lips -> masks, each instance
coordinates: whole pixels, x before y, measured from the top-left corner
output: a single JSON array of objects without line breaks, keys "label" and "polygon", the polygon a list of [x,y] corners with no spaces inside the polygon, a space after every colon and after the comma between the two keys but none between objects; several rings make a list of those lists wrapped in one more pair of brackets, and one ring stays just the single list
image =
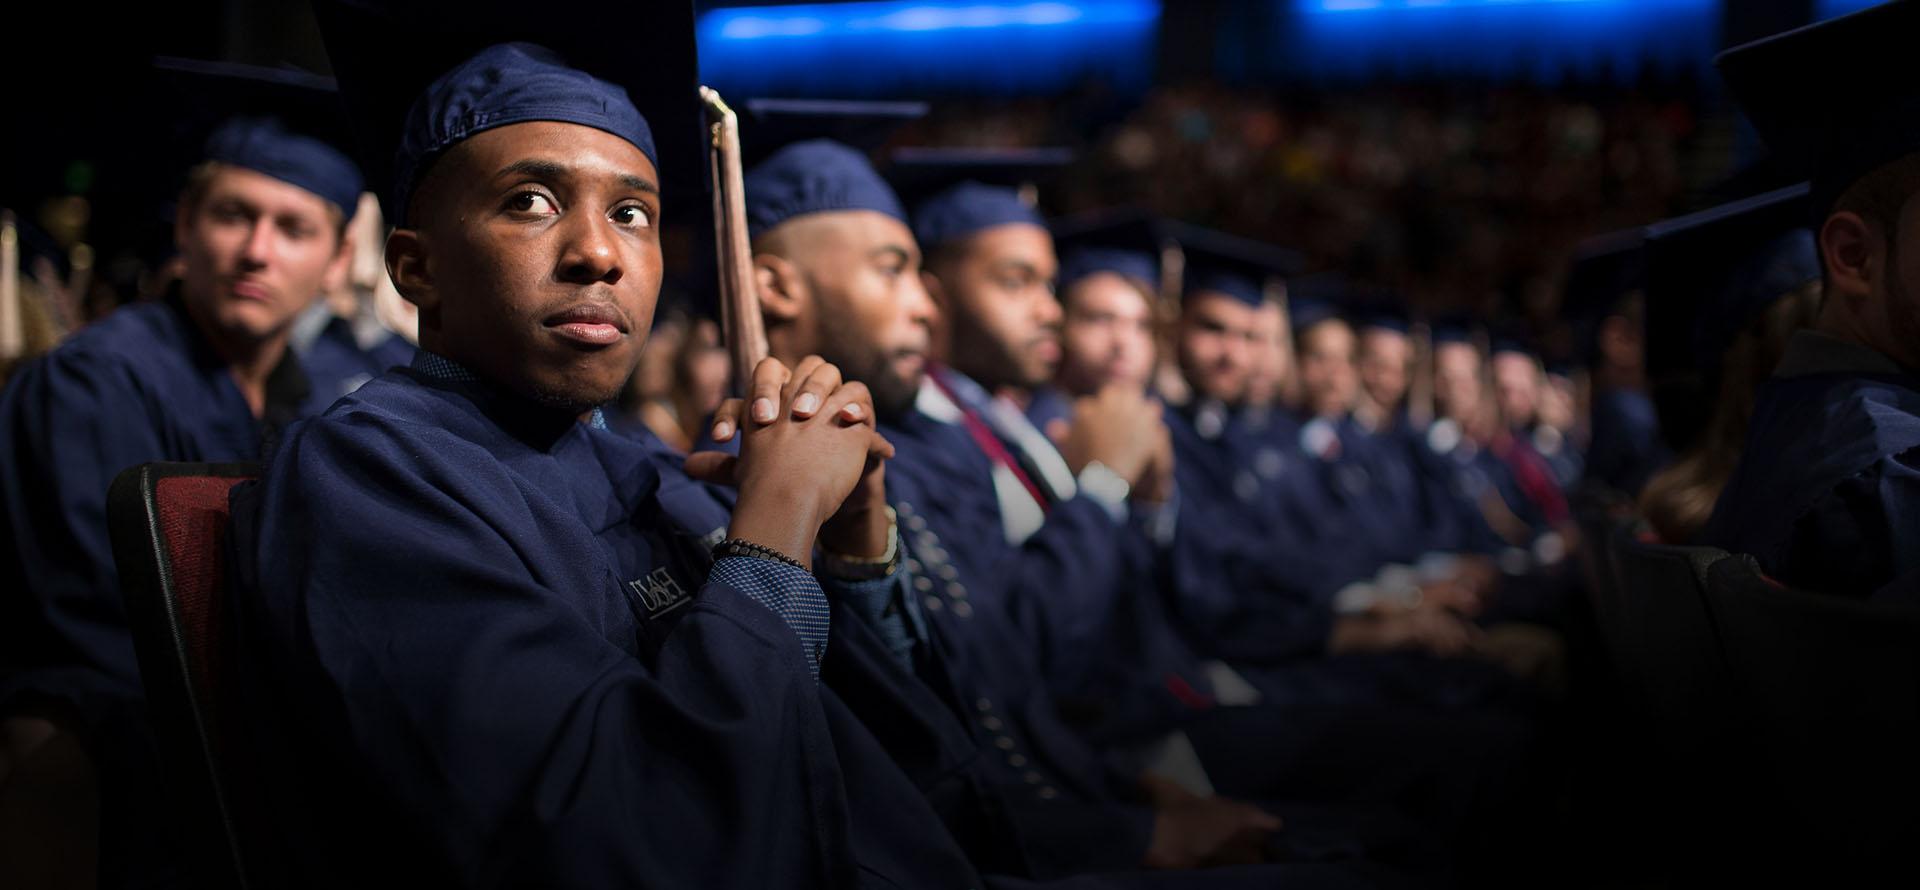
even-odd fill
[{"label": "lips", "polygon": [[232,295],[237,298],[254,301],[268,301],[271,296],[269,289],[259,282],[249,279],[241,279],[233,282],[230,288]]},{"label": "lips", "polygon": [[630,332],[630,325],[624,313],[611,304],[597,302],[576,304],[543,320],[545,326],[561,336],[585,345],[604,346],[619,342]]}]

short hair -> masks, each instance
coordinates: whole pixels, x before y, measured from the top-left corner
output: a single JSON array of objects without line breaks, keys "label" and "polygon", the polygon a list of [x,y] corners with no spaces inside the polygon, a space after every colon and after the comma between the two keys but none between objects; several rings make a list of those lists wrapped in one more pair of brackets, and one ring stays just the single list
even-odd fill
[{"label": "short hair", "polygon": [[1829,213],[1852,212],[1881,225],[1887,231],[1890,246],[1894,243],[1901,211],[1912,197],[1920,191],[1920,153],[1915,153],[1876,168],[1859,179],[1842,192]]}]

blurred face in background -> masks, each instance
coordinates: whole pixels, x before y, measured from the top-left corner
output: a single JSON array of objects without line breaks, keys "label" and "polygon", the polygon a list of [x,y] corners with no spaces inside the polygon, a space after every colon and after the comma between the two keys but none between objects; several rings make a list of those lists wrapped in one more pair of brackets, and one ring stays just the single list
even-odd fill
[{"label": "blurred face in background", "polygon": [[1540,406],[1541,372],[1538,364],[1531,356],[1514,352],[1499,352],[1492,357],[1492,375],[1496,398],[1502,421],[1506,426],[1514,428],[1528,426],[1535,422]]},{"label": "blurred face in background", "polygon": [[1356,338],[1352,328],[1343,320],[1331,319],[1316,324],[1300,333],[1299,374],[1307,408],[1317,416],[1338,417],[1350,411],[1355,403],[1359,385],[1354,360]]},{"label": "blurred face in background", "polygon": [[1236,405],[1245,401],[1256,366],[1256,355],[1259,342],[1259,309],[1229,295],[1203,290],[1187,295],[1184,301],[1179,334],[1179,362],[1188,382],[1200,396]]},{"label": "blurred face in background", "polygon": [[1370,327],[1359,333],[1356,363],[1361,387],[1366,398],[1383,410],[1391,410],[1397,407],[1408,392],[1413,353],[1412,339],[1406,334],[1384,328]]},{"label": "blurred face in background", "polygon": [[255,343],[286,333],[294,318],[320,297],[329,280],[343,277],[351,254],[343,237],[343,211],[313,193],[253,170],[214,163],[195,171],[176,220],[175,236],[182,267],[181,295],[191,315],[216,342]]},{"label": "blurred face in background", "polygon": [[1573,430],[1577,417],[1575,387],[1572,378],[1563,374],[1548,374],[1540,391],[1539,404],[1536,417],[1539,423],[1555,428],[1564,433]]},{"label": "blurred face in background", "polygon": [[1435,379],[1434,384],[1436,407],[1439,415],[1461,423],[1471,423],[1480,409],[1481,395],[1480,360],[1477,348],[1472,343],[1458,342],[1441,342],[1434,346]]},{"label": "blurred face in background", "polygon": [[678,356],[675,400],[686,418],[697,424],[715,411],[726,397],[731,371],[731,358],[723,342],[719,325],[712,320],[700,319],[685,335],[684,345]]},{"label": "blurred face in background", "polygon": [[1256,340],[1254,354],[1254,370],[1251,376],[1245,401],[1250,405],[1269,405],[1280,401],[1284,396],[1291,364],[1291,345],[1283,310],[1277,302],[1269,301],[1260,305],[1256,315]]},{"label": "blurred face in background", "polygon": [[1072,396],[1088,395],[1111,383],[1144,389],[1152,372],[1155,355],[1151,306],[1142,288],[1117,273],[1099,272],[1077,281],[1063,294],[1062,357],[1056,381]]}]

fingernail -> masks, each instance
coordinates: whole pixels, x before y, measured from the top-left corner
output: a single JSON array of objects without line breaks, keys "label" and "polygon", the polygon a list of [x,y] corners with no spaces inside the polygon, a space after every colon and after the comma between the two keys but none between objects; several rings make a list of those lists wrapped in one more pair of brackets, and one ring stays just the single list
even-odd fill
[{"label": "fingernail", "polygon": [[819,400],[818,396],[812,393],[804,393],[796,400],[795,407],[796,412],[804,414],[809,414],[816,410],[819,404]]},{"label": "fingernail", "polygon": [[733,432],[733,428],[731,423],[726,421],[720,421],[714,425],[712,433],[713,438],[717,441],[725,441],[730,438]]},{"label": "fingernail", "polygon": [[864,410],[862,406],[856,403],[850,403],[844,409],[843,414],[850,419],[858,420],[864,415]]},{"label": "fingernail", "polygon": [[753,414],[755,419],[761,422],[772,422],[776,415],[776,408],[770,399],[760,398],[753,402]]}]

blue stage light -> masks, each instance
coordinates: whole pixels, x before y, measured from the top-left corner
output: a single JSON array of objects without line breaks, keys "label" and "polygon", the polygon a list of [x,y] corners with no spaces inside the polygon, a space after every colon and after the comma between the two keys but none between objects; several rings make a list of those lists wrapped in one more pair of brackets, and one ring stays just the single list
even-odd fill
[{"label": "blue stage light", "polygon": [[1016,94],[1058,91],[1085,77],[1098,77],[1122,91],[1144,91],[1152,79],[1155,33],[1161,9],[1157,0],[1102,0],[1018,2],[958,2],[885,0],[881,2],[823,3],[713,9],[700,17],[698,33],[703,80],[731,94],[864,97],[938,93]]}]

